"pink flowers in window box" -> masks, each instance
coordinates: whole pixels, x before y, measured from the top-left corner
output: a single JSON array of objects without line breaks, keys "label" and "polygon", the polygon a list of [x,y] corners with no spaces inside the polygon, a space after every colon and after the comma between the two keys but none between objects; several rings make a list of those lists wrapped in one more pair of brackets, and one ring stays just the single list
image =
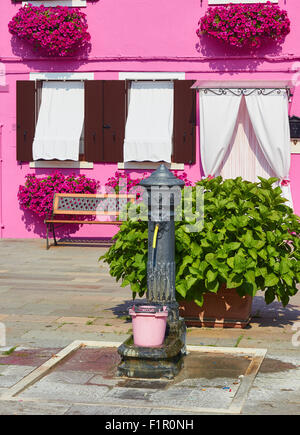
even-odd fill
[{"label": "pink flowers in window box", "polygon": [[[141,186],[137,186],[139,182],[149,175],[145,172],[138,178],[131,178],[130,173],[123,171],[116,171],[114,176],[110,177],[105,184],[109,193],[131,193],[136,194],[137,199],[139,199],[144,189]],[[187,178],[187,174],[185,172],[181,173],[174,171],[174,175],[178,178],[184,181],[186,186],[191,186],[194,184]]]},{"label": "pink flowers in window box", "polygon": [[53,209],[53,201],[54,193],[84,193],[88,194],[92,193],[96,193],[99,186],[99,182],[93,179],[88,178],[84,175],[80,175],[76,176],[75,174],[65,176],[57,171],[51,175],[40,178],[33,174],[26,175],[25,186],[19,185],[18,198],[21,208],[28,209],[36,214],[40,217],[45,218],[50,217]]},{"label": "pink flowers in window box", "polygon": [[34,47],[41,50],[46,54],[52,56],[65,56],[73,54],[73,52],[82,47],[90,40],[90,35],[87,30],[88,28],[85,14],[77,10],[66,7],[59,6],[55,7],[33,6],[30,4],[21,8],[9,23],[9,31],[13,34],[26,41]]},{"label": "pink flowers in window box", "polygon": [[290,32],[290,21],[285,10],[281,10],[278,6],[269,2],[265,4],[230,4],[225,6],[209,7],[206,13],[200,20],[196,35],[206,34],[210,35],[227,43],[232,46],[239,47],[249,46],[252,47],[260,47],[264,40],[269,39],[279,42]]}]

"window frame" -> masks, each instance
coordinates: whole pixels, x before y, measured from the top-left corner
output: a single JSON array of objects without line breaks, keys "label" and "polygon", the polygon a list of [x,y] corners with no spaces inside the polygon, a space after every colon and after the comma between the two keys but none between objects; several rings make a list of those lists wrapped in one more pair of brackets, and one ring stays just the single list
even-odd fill
[{"label": "window frame", "polygon": [[[37,84],[42,83],[45,81],[79,81],[94,80],[94,73],[49,73],[45,72],[43,73],[30,73],[30,80],[35,81],[35,85],[36,93],[35,97],[36,101],[35,110],[35,123],[37,123],[39,109],[40,105],[41,93],[41,86],[39,93]],[[84,159],[84,154],[79,155],[78,161],[74,161],[68,160],[64,161],[56,160],[38,160],[29,162],[29,168],[59,168],[90,169],[94,168],[94,162],[89,162]]]},{"label": "window frame", "polygon": [[64,6],[71,7],[86,7],[87,5],[86,0],[43,0],[45,1],[39,0],[35,0],[25,1],[20,0],[20,2],[22,1],[22,6],[24,6],[30,3],[34,6],[38,6],[43,5],[46,7]]},{"label": "window frame", "polygon": [[[119,80],[124,80],[126,84],[126,99],[125,97],[126,105],[126,120],[127,122],[128,108],[128,92],[130,88],[130,84],[134,81],[163,81],[174,82],[174,80],[186,80],[185,73],[179,72],[119,72]],[[145,160],[141,162],[136,161],[128,162],[117,162],[118,169],[156,169],[162,162],[154,162]],[[173,156],[173,151],[172,149],[171,163],[163,162],[167,166],[171,169],[176,170],[184,170],[184,163],[176,162],[172,162]],[[173,147],[174,145],[174,136],[173,138]],[[126,125],[126,121],[124,127],[124,129]]]},{"label": "window frame", "polygon": [[[48,82],[50,81],[47,79],[41,80],[35,80],[35,126],[37,125],[39,114],[42,98],[42,93],[43,83]],[[52,82],[72,82],[76,81],[79,82],[83,82],[86,80],[83,79],[79,80],[49,80]],[[78,162],[81,161],[86,161],[85,158],[85,153],[80,154],[80,149],[79,152],[79,157]],[[83,138],[83,145],[84,143],[84,136],[81,135],[80,139],[80,143],[81,142]],[[84,123],[83,126],[82,134],[84,134]],[[55,159],[53,160],[50,161],[60,161]],[[39,161],[48,161],[46,160],[42,160],[42,159]],[[70,160],[65,160],[68,161],[72,161]],[[84,93],[84,88],[83,91]]]}]

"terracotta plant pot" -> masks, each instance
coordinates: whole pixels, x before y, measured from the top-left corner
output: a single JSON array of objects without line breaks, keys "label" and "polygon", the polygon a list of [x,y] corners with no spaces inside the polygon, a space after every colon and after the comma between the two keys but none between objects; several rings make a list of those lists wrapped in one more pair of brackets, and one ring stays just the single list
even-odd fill
[{"label": "terracotta plant pot", "polygon": [[219,290],[217,294],[211,293],[206,293],[204,296],[204,302],[202,307],[199,307],[194,301],[180,301],[179,304],[180,314],[184,319],[187,326],[196,326],[230,328],[244,328],[249,324],[253,298],[249,295],[241,297],[238,294],[235,289],[227,289],[224,287]]}]

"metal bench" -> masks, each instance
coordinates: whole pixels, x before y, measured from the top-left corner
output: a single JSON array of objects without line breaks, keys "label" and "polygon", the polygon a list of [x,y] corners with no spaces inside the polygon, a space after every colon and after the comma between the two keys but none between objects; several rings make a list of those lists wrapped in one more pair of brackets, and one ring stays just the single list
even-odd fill
[{"label": "metal bench", "polygon": [[[49,249],[49,230],[53,233],[54,245],[58,245],[55,235],[55,224],[93,224],[116,225],[121,225],[123,221],[117,218],[120,216],[120,210],[129,202],[134,203],[135,199],[135,195],[123,194],[83,194],[61,193],[55,193],[53,201],[53,210],[51,218],[44,221],[47,229],[46,249]],[[96,215],[115,216],[116,220],[105,221],[97,220],[89,220],[85,217],[96,216]],[[67,216],[81,216],[85,218],[76,220],[67,218],[61,219],[57,218],[62,215]]]}]

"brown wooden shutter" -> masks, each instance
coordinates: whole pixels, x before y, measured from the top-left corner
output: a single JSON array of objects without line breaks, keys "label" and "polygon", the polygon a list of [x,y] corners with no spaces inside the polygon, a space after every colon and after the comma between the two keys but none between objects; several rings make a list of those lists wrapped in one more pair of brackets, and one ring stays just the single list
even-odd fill
[{"label": "brown wooden shutter", "polygon": [[194,164],[196,160],[196,136],[195,132],[196,122],[196,90],[191,88],[195,80],[174,80],[174,119],[173,142],[173,152],[172,161],[176,163],[181,163]]},{"label": "brown wooden shutter", "polygon": [[17,111],[17,160],[26,162],[33,160],[32,153],[32,147],[35,131],[35,81],[31,81],[17,81],[16,97]]},{"label": "brown wooden shutter", "polygon": [[126,120],[125,115],[125,81],[114,80],[116,81],[104,81],[104,118],[103,123],[104,145],[103,161],[108,162],[123,162],[123,148],[125,133],[125,124]]},{"label": "brown wooden shutter", "polygon": [[103,81],[97,80],[87,80],[85,83],[85,104],[84,127],[84,153],[86,161],[95,162],[101,162],[103,153],[103,131],[102,127],[103,123]]},{"label": "brown wooden shutter", "polygon": [[125,81],[121,81],[117,80],[113,81],[88,81],[85,82],[85,157],[87,161],[98,162],[123,162],[123,144],[124,142],[126,114],[125,107]]}]

